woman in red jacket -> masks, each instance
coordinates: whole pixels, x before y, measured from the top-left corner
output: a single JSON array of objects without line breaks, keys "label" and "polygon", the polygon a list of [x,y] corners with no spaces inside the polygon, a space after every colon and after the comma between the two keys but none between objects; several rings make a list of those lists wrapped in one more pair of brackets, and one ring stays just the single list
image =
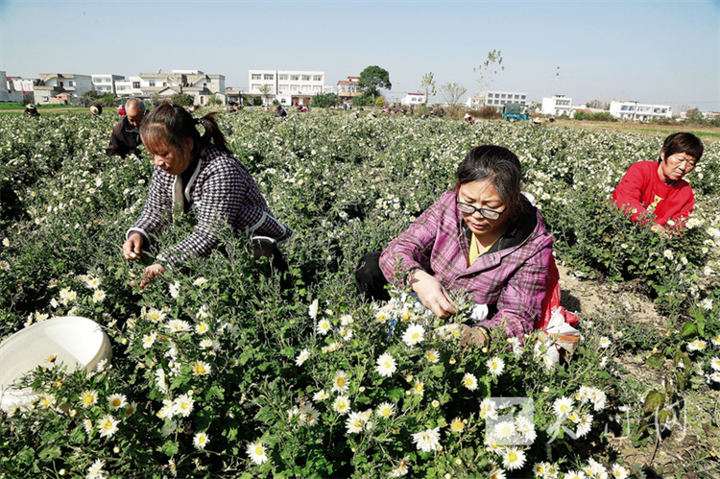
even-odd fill
[{"label": "woman in red jacket", "polygon": [[649,161],[633,163],[613,193],[613,199],[621,209],[631,216],[631,221],[637,221],[641,214],[646,213],[654,215],[654,229],[667,232],[667,226],[679,225],[691,215],[694,204],[694,196],[690,185],[682,178],[693,170],[702,155],[704,147],[700,139],[691,133],[679,132],[666,137],[657,162]]}]

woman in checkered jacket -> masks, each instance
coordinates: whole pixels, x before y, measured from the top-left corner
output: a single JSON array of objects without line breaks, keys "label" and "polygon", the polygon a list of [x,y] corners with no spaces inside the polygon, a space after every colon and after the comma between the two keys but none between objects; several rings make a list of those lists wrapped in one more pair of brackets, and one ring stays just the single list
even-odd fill
[{"label": "woman in checkered jacket", "polygon": [[[140,133],[143,142],[153,159],[154,169],[148,197],[141,215],[127,232],[123,252],[126,260],[137,260],[179,212],[194,214],[198,222],[193,232],[185,239],[157,255],[158,262],[146,268],[144,285],[152,277],[163,274],[165,270],[179,265],[192,256],[206,257],[219,244],[219,232],[224,226],[252,238],[256,258],[263,256],[272,258],[272,265],[278,270],[287,271],[287,267],[277,246],[292,238],[293,232],[274,218],[256,183],[242,163],[233,157],[214,118],[214,112],[196,120],[184,109],[178,105],[164,104],[148,113],[141,126]],[[204,127],[204,135],[200,135],[197,125]]]}]

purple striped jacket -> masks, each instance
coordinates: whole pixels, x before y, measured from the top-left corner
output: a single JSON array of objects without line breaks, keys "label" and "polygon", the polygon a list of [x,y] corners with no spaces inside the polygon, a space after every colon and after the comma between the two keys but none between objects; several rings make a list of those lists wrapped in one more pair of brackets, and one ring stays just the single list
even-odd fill
[{"label": "purple striped jacket", "polygon": [[466,290],[476,303],[488,305],[496,314],[477,324],[491,329],[500,325],[504,317],[508,336],[522,338],[533,329],[534,323],[541,313],[541,304],[546,292],[545,284],[552,251],[552,237],[546,230],[540,213],[536,212],[511,226],[488,252],[478,258],[473,265],[467,267],[470,233],[456,205],[454,192],[445,192],[438,201],[426,210],[408,229],[391,242],[380,258],[380,266],[387,280],[396,286],[403,287],[404,273],[412,268],[420,267],[434,275],[447,290]]}]

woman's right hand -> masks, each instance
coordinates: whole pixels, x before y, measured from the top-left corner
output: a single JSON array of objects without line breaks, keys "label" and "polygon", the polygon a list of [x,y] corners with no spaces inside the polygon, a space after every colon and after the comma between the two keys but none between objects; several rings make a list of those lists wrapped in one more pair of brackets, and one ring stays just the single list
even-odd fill
[{"label": "woman's right hand", "polygon": [[132,234],[126,241],[123,246],[123,252],[125,260],[136,260],[141,258],[142,254],[143,239],[140,234]]},{"label": "woman's right hand", "polygon": [[408,277],[408,283],[417,294],[422,304],[433,312],[438,317],[443,318],[447,317],[456,312],[451,299],[447,291],[437,279],[423,270],[418,269],[411,272]]}]

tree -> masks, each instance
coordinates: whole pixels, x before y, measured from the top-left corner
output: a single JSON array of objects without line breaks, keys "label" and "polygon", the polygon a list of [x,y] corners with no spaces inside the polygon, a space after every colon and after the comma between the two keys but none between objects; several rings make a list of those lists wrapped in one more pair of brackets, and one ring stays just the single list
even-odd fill
[{"label": "tree", "polygon": [[478,82],[479,86],[478,92],[485,91],[492,82],[493,77],[498,73],[498,67],[501,71],[505,69],[502,65],[503,59],[499,50],[492,50],[488,55],[487,60],[477,67],[473,68],[474,72],[479,74]]},{"label": "tree", "polygon": [[315,95],[311,99],[311,107],[316,107],[327,108],[336,105],[339,101],[337,94],[330,92],[325,93],[319,93]]},{"label": "tree", "polygon": [[273,87],[269,84],[264,84],[258,88],[258,90],[261,94],[265,101],[264,103],[266,104],[269,102],[269,98],[272,96],[273,92],[272,93]]},{"label": "tree", "polygon": [[439,89],[441,94],[449,106],[456,106],[460,99],[468,90],[456,82],[454,83],[449,83],[445,85],[441,85]]},{"label": "tree", "polygon": [[364,96],[371,96],[373,103],[379,94],[379,88],[390,90],[392,87],[389,77],[389,73],[384,69],[378,66],[369,66],[360,73],[358,84]]},{"label": "tree", "polygon": [[427,106],[428,102],[430,96],[434,96],[437,94],[436,87],[436,83],[434,79],[434,73],[430,72],[423,75],[421,79],[420,89],[425,93],[425,106]]},{"label": "tree", "polygon": [[194,98],[192,95],[185,93],[178,93],[171,96],[170,100],[173,104],[178,105],[184,107],[189,107],[193,106],[194,102]]},{"label": "tree", "polygon": [[217,96],[213,95],[208,98],[207,105],[210,106],[219,106],[223,104],[223,102],[221,98]]},{"label": "tree", "polygon": [[383,107],[381,106],[386,106],[386,101],[384,97],[380,96],[375,100],[375,104],[373,105]]}]

